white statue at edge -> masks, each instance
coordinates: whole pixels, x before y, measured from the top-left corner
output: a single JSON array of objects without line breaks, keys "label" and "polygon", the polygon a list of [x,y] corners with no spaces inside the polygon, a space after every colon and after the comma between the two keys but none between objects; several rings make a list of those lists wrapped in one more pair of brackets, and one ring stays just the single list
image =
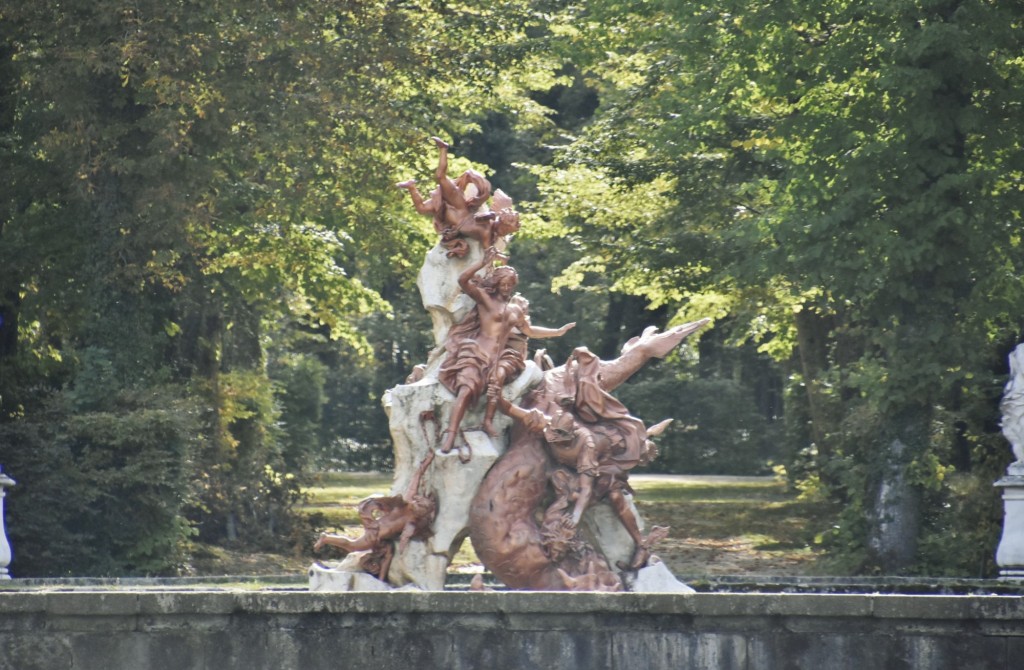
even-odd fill
[{"label": "white statue at edge", "polygon": [[1017,346],[1009,356],[1010,378],[1005,387],[1000,407],[1002,413],[1001,428],[1004,435],[1011,444],[1016,461],[1013,465],[1024,469],[1024,343]]}]

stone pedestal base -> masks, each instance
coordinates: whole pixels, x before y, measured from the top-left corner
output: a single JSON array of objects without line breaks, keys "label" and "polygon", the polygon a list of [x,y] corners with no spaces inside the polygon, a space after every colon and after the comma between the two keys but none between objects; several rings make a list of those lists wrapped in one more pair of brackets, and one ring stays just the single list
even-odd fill
[{"label": "stone pedestal base", "polygon": [[1024,580],[1024,462],[1011,464],[1006,475],[994,484],[1003,489],[1004,513],[1003,531],[996,555],[996,561],[1000,569],[1000,578],[1010,580]]},{"label": "stone pedestal base", "polygon": [[[313,564],[308,571],[309,577],[309,591],[314,592],[355,592],[405,590],[421,590],[411,584],[397,589],[371,575],[359,570],[356,560],[350,560],[347,556],[346,560],[329,564]],[[362,552],[354,552],[350,557],[357,558]]]}]

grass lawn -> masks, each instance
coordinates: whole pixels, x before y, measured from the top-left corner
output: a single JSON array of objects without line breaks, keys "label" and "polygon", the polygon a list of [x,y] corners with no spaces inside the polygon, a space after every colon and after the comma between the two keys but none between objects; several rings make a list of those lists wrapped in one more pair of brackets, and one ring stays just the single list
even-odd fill
[{"label": "grass lawn", "polygon": [[669,537],[656,548],[656,552],[677,575],[725,575],[734,574],[795,575],[813,573],[821,555],[814,545],[813,536],[827,526],[832,510],[822,503],[798,500],[796,493],[788,491],[784,481],[776,478],[678,477],[650,475],[638,475],[631,478],[637,506],[648,525],[668,525],[671,529]]},{"label": "grass lawn", "polygon": [[[827,526],[831,509],[819,502],[800,501],[780,479],[764,477],[752,478],[655,475],[634,475],[630,480],[636,492],[635,501],[647,525],[666,525],[672,527],[669,537],[654,550],[678,576],[743,574],[784,575],[814,574],[820,554],[814,549],[813,536]],[[359,501],[374,493],[389,493],[392,481],[391,474],[347,473],[324,473],[318,477],[317,484],[307,490],[309,501],[303,508],[304,513],[321,515],[328,529],[356,536],[361,532],[356,507]],[[453,569],[473,570],[477,559],[468,540],[453,563]],[[324,553],[323,558],[337,557]]]}]

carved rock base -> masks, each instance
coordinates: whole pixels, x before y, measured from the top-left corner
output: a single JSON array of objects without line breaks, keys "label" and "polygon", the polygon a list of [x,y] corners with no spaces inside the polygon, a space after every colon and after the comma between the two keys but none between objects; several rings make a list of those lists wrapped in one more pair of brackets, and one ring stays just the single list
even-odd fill
[{"label": "carved rock base", "polygon": [[[592,546],[605,556],[610,566],[615,566],[620,562],[628,565],[632,559],[636,546],[633,540],[615,513],[611,505],[605,502],[601,502],[587,509],[581,520],[581,529],[584,536]],[[631,500],[631,506],[636,517],[639,522],[640,530],[644,529],[643,521]]]},{"label": "carved rock base", "polygon": [[[438,505],[431,537],[424,542],[411,542],[405,550],[397,550],[388,575],[388,582],[396,586],[411,584],[423,589],[443,590],[447,569],[468,533],[470,503],[484,476],[505,450],[507,443],[507,429],[512,419],[499,413],[493,424],[502,434],[495,438],[474,427],[482,424],[485,407],[482,402],[467,413],[457,445],[468,445],[469,462],[462,462],[456,450],[446,454],[440,454],[441,432],[448,424],[453,396],[436,378],[436,364],[422,380],[392,388],[383,399],[388,414],[395,455],[395,476],[391,494],[404,493],[421,462],[433,451],[433,461],[424,474],[420,486],[420,493],[434,496]],[[505,397],[516,403],[543,375],[534,362],[528,362],[522,374],[504,389]]]},{"label": "carved rock base", "polygon": [[367,573],[339,568],[333,568],[318,564],[313,564],[309,570],[309,590],[321,592],[377,591],[385,591],[392,590],[392,587]]},{"label": "carved rock base", "polygon": [[392,561],[388,575],[388,582],[395,587],[402,587],[411,585],[424,590],[443,590],[448,566],[451,560],[447,552],[433,552],[427,543],[421,542],[410,542],[405,551],[397,551]]},{"label": "carved rock base", "polygon": [[664,563],[657,562],[639,570],[634,574],[626,573],[624,580],[626,588],[629,592],[646,593],[695,593],[695,590],[680,581],[675,577]]}]

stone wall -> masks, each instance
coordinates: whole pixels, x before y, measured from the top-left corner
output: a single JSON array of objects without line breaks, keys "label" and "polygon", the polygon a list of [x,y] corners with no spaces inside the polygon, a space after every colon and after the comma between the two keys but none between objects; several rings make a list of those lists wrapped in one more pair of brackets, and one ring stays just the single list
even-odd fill
[{"label": "stone wall", "polygon": [[0,591],[0,670],[111,670],[350,669],[401,670],[435,668],[501,670],[513,668],[608,669],[660,669],[664,668],[862,670],[901,668],[1010,670],[1024,667],[1024,599],[1013,596],[960,596],[737,594],[460,593],[456,592],[329,593],[240,591]]}]

